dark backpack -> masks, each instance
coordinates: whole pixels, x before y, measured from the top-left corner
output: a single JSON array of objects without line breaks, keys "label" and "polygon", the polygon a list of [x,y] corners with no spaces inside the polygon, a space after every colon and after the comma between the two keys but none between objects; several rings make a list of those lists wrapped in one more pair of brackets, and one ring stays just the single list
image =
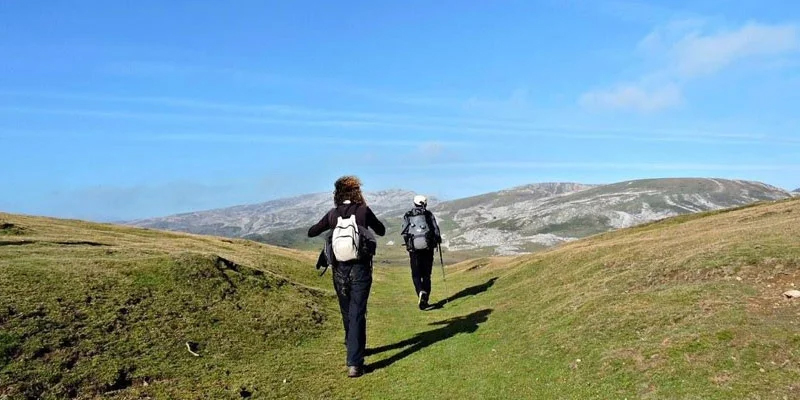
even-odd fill
[{"label": "dark backpack", "polygon": [[408,225],[403,233],[406,245],[408,251],[433,249],[435,247],[433,235],[434,235],[426,210],[422,209],[414,209],[405,214],[408,221]]}]

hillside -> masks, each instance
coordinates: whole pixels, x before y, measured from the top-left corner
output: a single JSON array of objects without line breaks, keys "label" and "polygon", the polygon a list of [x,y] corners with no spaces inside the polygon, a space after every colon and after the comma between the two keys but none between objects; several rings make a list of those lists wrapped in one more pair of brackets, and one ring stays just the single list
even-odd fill
[{"label": "hillside", "polygon": [[[486,292],[478,295],[462,313],[493,310],[471,339],[462,341],[473,356],[465,360],[451,381],[479,376],[481,382],[458,394],[502,398],[680,398],[725,399],[748,398],[798,398],[800,394],[800,312],[800,299],[788,300],[781,293],[800,286],[800,199],[730,210],[683,216],[573,242],[539,254],[506,260],[482,259],[460,265],[454,275],[492,284]],[[451,347],[431,356],[430,370],[444,369],[458,363]]]},{"label": "hillside", "polygon": [[[329,287],[329,278],[315,278],[303,254],[236,240],[182,235],[76,222],[3,215],[0,255],[0,333],[0,395],[141,398],[359,398],[382,399],[419,398],[441,399],[460,398],[797,398],[800,394],[800,313],[800,299],[788,300],[781,293],[800,285],[800,198],[730,210],[682,216],[569,243],[551,250],[517,258],[481,258],[448,267],[446,284],[435,273],[432,311],[417,311],[406,268],[376,268],[369,317],[369,374],[355,381],[344,378],[341,326],[329,292],[310,288],[308,283]],[[196,342],[201,357],[193,357],[184,346],[187,341]]]},{"label": "hillside", "polygon": [[448,249],[453,250],[467,250],[481,248],[494,248],[498,254],[511,254],[550,246],[595,234],[674,216],[750,204],[754,202],[787,198],[789,194],[783,190],[756,182],[709,179],[676,178],[642,180],[590,187],[576,185],[563,190],[528,195],[529,188],[513,189],[441,205],[437,214],[448,229]]},{"label": "hillside", "polygon": [[791,192],[792,195],[796,196],[800,195],[800,188],[798,188]]},{"label": "hillside", "polygon": [[[271,382],[266,376],[280,372],[288,364],[274,361],[254,372],[250,364],[288,351],[302,341],[331,330],[330,318],[338,318],[331,292],[308,285],[321,283],[311,267],[313,259],[305,254],[246,241],[168,233],[90,223],[0,214],[0,398],[60,398],[126,395],[144,389],[157,398],[173,398],[200,392],[220,399]],[[194,357],[186,347],[188,342],[201,357]]]},{"label": "hillside", "polygon": [[[467,198],[437,203],[434,199],[429,206],[436,214],[445,236],[444,246],[450,251],[477,254],[511,255],[538,250],[594,234],[631,226],[672,216],[750,204],[757,201],[781,199],[791,196],[785,191],[762,183],[716,179],[675,178],[633,181],[604,185],[588,185],[576,183],[544,183],[528,185]],[[136,226],[247,238],[286,247],[310,249],[313,242],[305,237],[306,229],[330,208],[330,194],[316,194],[250,206],[203,212],[132,222]],[[408,208],[413,192],[396,190],[369,194],[367,200],[389,227],[388,236],[382,243],[399,242],[400,215]]]},{"label": "hillside", "polygon": [[[264,203],[188,213],[165,217],[132,221],[127,223],[134,226],[175,231],[233,237],[249,237],[290,230],[303,227],[307,228],[318,221],[332,206],[332,197],[330,193],[318,193],[271,201]],[[367,202],[378,216],[398,217],[411,203],[414,193],[402,190],[386,190],[388,191],[368,192],[364,194]],[[436,199],[432,199],[431,204],[436,204]]]}]

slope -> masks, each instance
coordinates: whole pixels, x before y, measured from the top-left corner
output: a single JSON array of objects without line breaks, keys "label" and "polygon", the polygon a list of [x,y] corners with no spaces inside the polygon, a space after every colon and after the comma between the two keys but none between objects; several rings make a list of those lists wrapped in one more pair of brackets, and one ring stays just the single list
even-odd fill
[{"label": "slope", "polygon": [[624,228],[672,216],[738,206],[760,201],[786,198],[790,195],[783,190],[756,182],[715,179],[671,178],[631,181],[567,191],[547,196],[524,196],[514,190],[483,196],[482,201],[473,200],[465,206],[461,201],[452,206],[448,203],[442,203],[440,217],[449,228],[448,247],[452,250],[463,250],[481,248],[494,248],[496,252],[510,254],[537,249],[615,229]]},{"label": "slope", "polygon": [[[149,365],[176,363],[181,369],[146,386],[134,378],[131,387],[107,395],[129,398],[167,393],[174,398],[361,398],[384,399],[417,398],[443,399],[458,398],[797,398],[800,394],[800,302],[782,297],[784,291],[800,285],[800,198],[728,210],[681,216],[568,243],[542,253],[514,258],[481,258],[448,267],[446,283],[438,272],[434,275],[433,308],[425,313],[417,310],[407,268],[376,268],[368,318],[369,374],[355,381],[344,378],[344,352],[339,321],[324,305],[326,297],[317,298],[328,319],[303,329],[305,317],[298,315],[299,329],[285,331],[295,346],[274,345],[264,336],[245,331],[254,344],[232,357],[219,350],[225,343],[200,348],[204,357],[194,358],[182,348],[167,357],[150,356],[136,371]],[[1,379],[35,354],[36,347],[26,350],[0,372]],[[32,227],[13,220],[4,241]],[[218,318],[251,319],[240,310],[230,309]],[[179,236],[183,245],[199,239],[213,243],[219,239]],[[33,269],[38,252],[30,252],[24,269]],[[8,249],[33,245],[4,246],[2,262],[9,263]],[[315,277],[299,272],[297,280],[314,283]],[[141,343],[135,361],[150,350]],[[157,232],[130,230],[139,234],[165,235]],[[218,372],[219,364],[231,372],[231,376]],[[210,331],[214,325],[201,324],[196,328]],[[294,270],[289,266],[280,270],[287,276]],[[27,278],[17,276],[17,286]],[[174,360],[186,356],[186,364]],[[261,252],[276,251],[258,246]]]},{"label": "slope", "polygon": [[[401,288],[387,287],[376,302],[380,311],[372,317],[380,327],[372,330],[376,355],[368,359],[378,369],[359,385],[365,398],[721,398],[797,398],[800,394],[800,302],[784,298],[782,292],[800,285],[800,199],[730,210],[678,217],[634,228],[621,230],[570,243],[539,254],[517,258],[473,260],[450,268],[447,284],[450,301],[441,309],[416,316],[410,308],[398,308],[396,299],[409,294]],[[437,278],[433,292],[445,289]],[[394,307],[392,314],[383,309]]]},{"label": "slope", "polygon": [[[111,396],[128,397],[143,389],[157,398],[178,398],[200,393],[216,398],[239,398],[239,392],[249,393],[270,380],[264,378],[287,366],[278,360],[255,371],[250,368],[252,359],[274,359],[301,342],[335,329],[329,318],[338,318],[332,293],[308,285],[320,283],[310,266],[313,261],[308,255],[246,241],[168,233],[90,223],[0,214],[0,398],[53,398]],[[192,356],[190,349],[201,356]]]}]

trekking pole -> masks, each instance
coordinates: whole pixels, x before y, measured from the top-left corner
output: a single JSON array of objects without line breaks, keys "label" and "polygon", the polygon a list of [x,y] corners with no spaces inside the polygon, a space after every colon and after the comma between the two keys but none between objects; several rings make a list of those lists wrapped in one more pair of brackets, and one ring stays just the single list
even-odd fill
[{"label": "trekking pole", "polygon": [[[440,258],[440,262],[443,280],[443,283],[445,294],[449,293],[448,289],[447,291],[445,272],[443,258],[441,243],[439,243],[438,246]],[[447,297],[445,297],[445,302],[447,301]]]}]

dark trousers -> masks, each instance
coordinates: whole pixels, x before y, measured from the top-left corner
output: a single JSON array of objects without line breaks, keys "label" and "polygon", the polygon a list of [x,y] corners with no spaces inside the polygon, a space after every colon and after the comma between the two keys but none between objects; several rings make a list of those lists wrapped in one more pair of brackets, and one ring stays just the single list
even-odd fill
[{"label": "dark trousers", "polygon": [[337,293],[345,334],[345,341],[347,349],[347,366],[363,366],[366,346],[366,323],[367,303],[372,283],[372,270],[371,263],[360,263],[342,264],[336,267],[333,274],[334,287]]},{"label": "dark trousers", "polygon": [[421,291],[425,291],[429,296],[431,292],[431,276],[434,259],[434,249],[430,249],[426,250],[416,250],[409,253],[412,278],[417,296]]}]

